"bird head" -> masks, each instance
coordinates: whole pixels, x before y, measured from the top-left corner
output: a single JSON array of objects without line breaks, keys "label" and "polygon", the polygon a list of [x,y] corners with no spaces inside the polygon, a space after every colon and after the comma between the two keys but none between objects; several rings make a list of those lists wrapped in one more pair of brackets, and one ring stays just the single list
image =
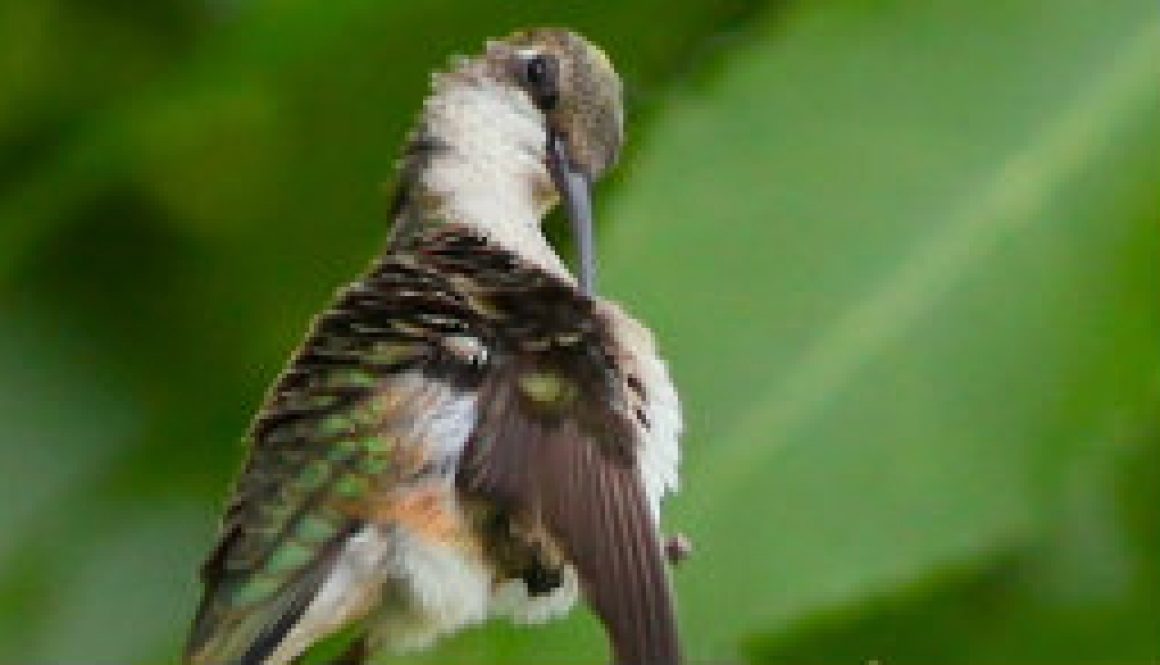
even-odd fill
[{"label": "bird head", "polygon": [[520,91],[543,118],[545,158],[553,182],[570,220],[580,256],[580,285],[589,295],[594,291],[595,273],[591,188],[617,161],[623,141],[623,112],[621,80],[603,51],[579,35],[563,29],[536,29],[520,32],[488,44],[484,57],[490,75]]},{"label": "bird head", "polygon": [[492,71],[523,91],[534,106],[544,115],[548,129],[558,141],[568,168],[593,181],[597,180],[616,162],[623,140],[623,111],[621,82],[610,61],[602,50],[575,33],[561,29],[537,29],[513,34],[506,39],[489,43],[485,57],[492,66]]}]

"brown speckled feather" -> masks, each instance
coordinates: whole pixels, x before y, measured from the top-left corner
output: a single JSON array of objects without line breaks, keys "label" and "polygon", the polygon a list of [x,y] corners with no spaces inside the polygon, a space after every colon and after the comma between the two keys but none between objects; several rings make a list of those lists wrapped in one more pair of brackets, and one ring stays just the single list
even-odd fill
[{"label": "brown speckled feather", "polygon": [[262,663],[292,627],[324,581],[341,543],[365,521],[372,496],[423,477],[449,473],[455,460],[426,458],[431,428],[455,396],[479,383],[481,369],[440,342],[452,334],[475,335],[476,315],[445,278],[417,264],[423,258],[401,251],[388,254],[365,278],[342,290],[333,306],[316,321],[309,336],[268,397],[249,434],[250,453],[222,523],[219,540],[202,569],[205,590],[187,646],[187,662],[209,665],[221,663]]},{"label": "brown speckled feather", "polygon": [[502,280],[484,279],[478,283],[491,308],[504,313],[510,324],[499,332],[498,354],[480,389],[480,421],[460,464],[459,485],[469,495],[486,497],[510,512],[539,518],[579,572],[586,599],[607,628],[617,663],[628,665],[679,663],[680,658],[673,606],[657,528],[649,511],[637,461],[638,440],[625,392],[630,383],[615,364],[611,335],[590,299],[537,271],[511,266],[497,274]]},{"label": "brown speckled feather", "polygon": [[[657,528],[649,511],[637,464],[638,441],[625,391],[632,388],[615,363],[611,335],[592,302],[573,287],[463,227],[429,226],[400,240],[363,280],[341,291],[335,306],[323,315],[269,398],[252,431],[253,447],[223,524],[221,541],[204,568],[206,594],[189,644],[190,663],[258,663],[272,653],[322,583],[338,543],[373,514],[372,497],[417,477],[458,472],[458,487],[471,503],[483,502],[504,515],[539,524],[578,571],[585,596],[609,632],[617,662],[626,665],[663,665],[679,662],[675,621]],[[449,395],[473,394],[479,412],[463,460],[436,460],[405,452],[434,443],[423,429]],[[322,522],[329,538],[305,543],[312,549],[286,566],[285,550],[304,544],[295,535],[304,521]]]}]

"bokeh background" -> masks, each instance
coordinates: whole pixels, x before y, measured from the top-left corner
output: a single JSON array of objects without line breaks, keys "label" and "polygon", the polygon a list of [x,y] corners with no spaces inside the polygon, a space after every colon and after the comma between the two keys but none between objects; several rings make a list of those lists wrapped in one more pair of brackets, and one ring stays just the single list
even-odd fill
[{"label": "bokeh background", "polygon": [[[695,662],[1155,663],[1160,656],[1160,6],[1153,0],[1011,0],[512,2],[346,0],[7,0],[0,5],[0,663],[19,665],[173,663],[196,599],[195,568],[208,547],[250,414],[313,314],[381,248],[393,159],[435,68],[520,25],[568,24],[606,46],[627,81],[631,142],[620,172],[598,190],[604,288],[654,326],[683,393],[688,422],[684,493],[671,503],[667,527],[689,533],[698,552],[676,575],[687,648]],[[499,624],[446,641],[434,653],[385,663],[599,663],[605,652],[595,620],[585,614],[534,632]]]}]

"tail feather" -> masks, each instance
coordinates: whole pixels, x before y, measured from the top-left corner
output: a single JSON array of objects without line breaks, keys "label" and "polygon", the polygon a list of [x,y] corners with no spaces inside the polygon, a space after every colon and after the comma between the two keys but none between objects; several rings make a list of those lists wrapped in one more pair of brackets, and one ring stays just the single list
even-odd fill
[{"label": "tail feather", "polygon": [[336,538],[323,552],[317,560],[268,599],[249,606],[236,607],[231,604],[231,587],[227,584],[207,591],[197,615],[186,649],[183,664],[188,665],[288,665],[270,659],[299,621],[332,571],[341,545],[341,538]]}]

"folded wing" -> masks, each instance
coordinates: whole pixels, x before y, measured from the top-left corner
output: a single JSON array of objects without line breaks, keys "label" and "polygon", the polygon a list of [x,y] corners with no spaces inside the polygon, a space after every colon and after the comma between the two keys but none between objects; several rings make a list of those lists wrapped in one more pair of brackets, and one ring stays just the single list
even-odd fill
[{"label": "folded wing", "polygon": [[580,370],[573,363],[540,355],[515,360],[486,380],[480,391],[480,421],[459,471],[459,485],[467,492],[482,495],[513,512],[538,517],[578,570],[587,601],[607,629],[616,661],[620,665],[665,665],[680,662],[676,621],[658,531],[649,509],[636,461],[634,431],[625,415],[619,412],[615,392],[603,394],[604,381],[586,381],[593,373]]}]

